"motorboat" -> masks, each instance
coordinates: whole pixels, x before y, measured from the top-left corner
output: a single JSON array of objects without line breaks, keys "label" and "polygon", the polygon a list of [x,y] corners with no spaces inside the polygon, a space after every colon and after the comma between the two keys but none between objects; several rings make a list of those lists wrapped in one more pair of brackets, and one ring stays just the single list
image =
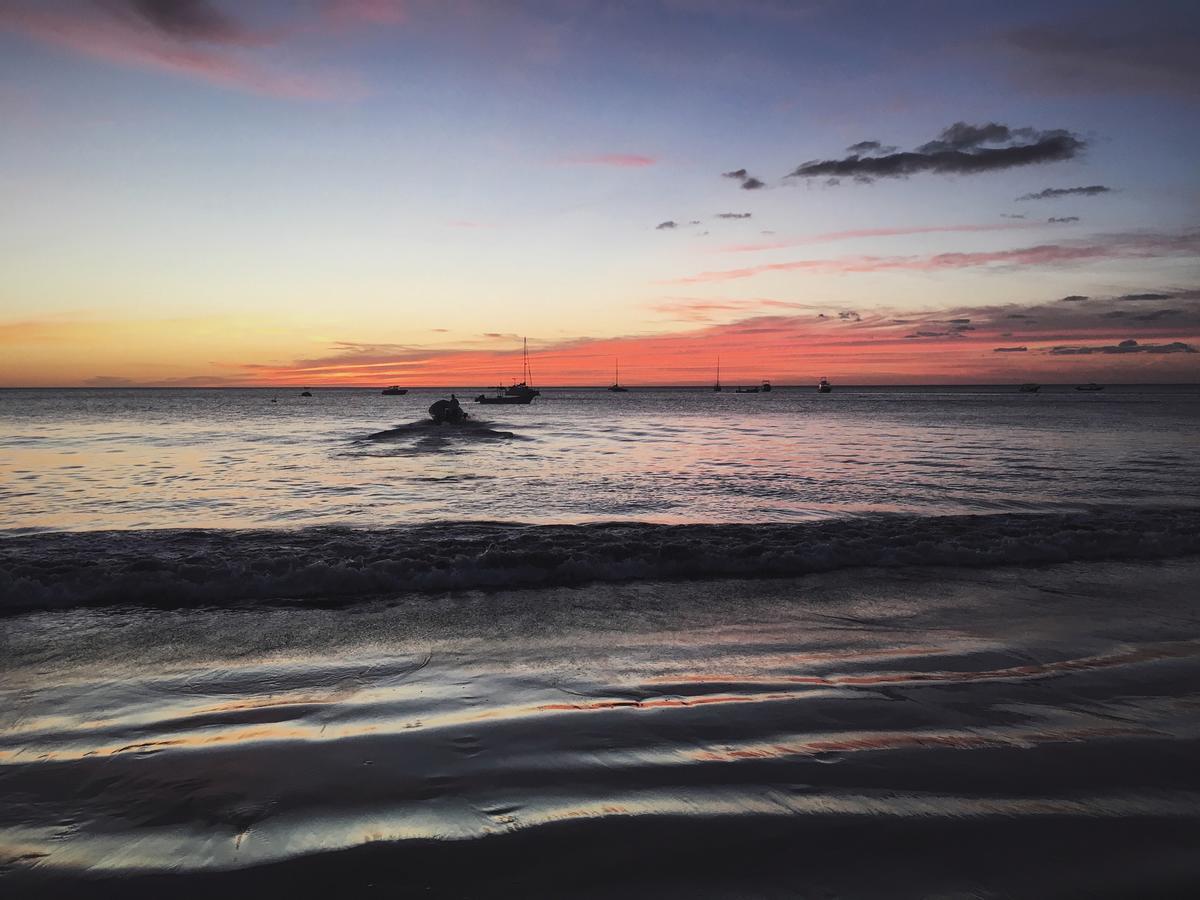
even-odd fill
[{"label": "motorboat", "polygon": [[456,397],[452,394],[450,399],[441,399],[434,402],[428,409],[429,414],[436,424],[455,424],[469,418],[469,414],[462,409]]},{"label": "motorboat", "polygon": [[1036,383],[1027,383],[1020,386],[1019,391],[1023,393],[1036,393],[1040,391],[1041,385]]},{"label": "motorboat", "polygon": [[1096,392],[1104,390],[1103,386],[1093,382],[1082,385],[1075,386],[1075,391],[1086,392]]},{"label": "motorboat", "polygon": [[381,391],[381,394],[387,396],[401,396],[407,394],[408,390],[395,385],[386,388]]},{"label": "motorboat", "polygon": [[502,394],[490,395],[480,394],[474,398],[474,402],[487,405],[527,405],[531,403],[535,396],[540,395],[536,390],[526,394]]},{"label": "motorboat", "polygon": [[313,395],[311,391],[306,390],[301,392],[299,396],[304,397],[312,397]]},{"label": "motorboat", "polygon": [[818,383],[817,388],[817,392],[822,393],[832,393],[832,385],[827,378],[822,378]]}]

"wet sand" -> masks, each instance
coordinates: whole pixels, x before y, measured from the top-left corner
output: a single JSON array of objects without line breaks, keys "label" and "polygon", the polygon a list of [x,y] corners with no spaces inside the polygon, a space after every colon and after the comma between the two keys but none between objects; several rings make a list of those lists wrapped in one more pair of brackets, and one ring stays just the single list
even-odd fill
[{"label": "wet sand", "polygon": [[66,610],[0,619],[4,635],[0,728],[0,888],[14,896],[203,896],[285,891],[292,896],[659,896],[950,897],[1194,896],[1200,886],[1200,629],[1200,560],[1076,564],[1033,568],[856,570],[772,581],[649,582],[487,593],[424,594],[331,609],[304,607]]}]

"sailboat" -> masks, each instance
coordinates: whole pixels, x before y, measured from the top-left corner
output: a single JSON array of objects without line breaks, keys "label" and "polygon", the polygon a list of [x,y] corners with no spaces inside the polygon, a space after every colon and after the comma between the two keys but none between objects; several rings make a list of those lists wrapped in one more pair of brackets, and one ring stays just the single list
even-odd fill
[{"label": "sailboat", "polygon": [[475,402],[490,405],[527,405],[541,393],[531,386],[532,377],[528,358],[527,339],[523,339],[523,360],[522,381],[505,388],[497,388],[498,394],[491,396],[480,394],[475,398]]},{"label": "sailboat", "polygon": [[619,360],[615,360],[614,383],[607,389],[611,392],[626,392],[630,389],[619,384]]},{"label": "sailboat", "polygon": [[717,362],[716,379],[712,389],[715,392],[722,392],[723,389],[720,382],[720,361],[718,355]]}]

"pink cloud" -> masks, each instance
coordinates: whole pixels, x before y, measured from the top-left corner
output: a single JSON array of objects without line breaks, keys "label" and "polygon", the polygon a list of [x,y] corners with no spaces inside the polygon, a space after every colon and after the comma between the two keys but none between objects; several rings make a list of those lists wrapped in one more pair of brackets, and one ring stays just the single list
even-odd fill
[{"label": "pink cloud", "polygon": [[326,16],[336,22],[359,23],[382,25],[398,24],[406,21],[408,17],[407,1],[403,0],[326,0]]},{"label": "pink cloud", "polygon": [[721,248],[721,252],[755,252],[764,250],[779,249],[816,243],[823,243],[865,238],[942,233],[964,233],[1002,231],[1035,227],[1041,223],[998,223],[996,224],[977,224],[936,226],[860,229],[819,234],[782,241],[748,244],[732,245]]},{"label": "pink cloud", "polygon": [[772,263],[734,269],[710,271],[674,280],[667,283],[703,283],[735,280],[769,272],[812,271],[837,274],[903,270],[932,271],[1000,265],[1029,267],[1061,265],[1097,259],[1121,259],[1200,255],[1200,231],[1172,235],[1158,234],[1110,235],[1090,243],[1048,244],[1005,250],[964,253],[944,253],[927,256],[859,256]]},{"label": "pink cloud", "polygon": [[655,165],[658,160],[654,157],[637,154],[615,153],[602,154],[568,158],[565,163],[575,165],[593,165],[632,168],[639,168]]},{"label": "pink cloud", "polygon": [[232,35],[218,43],[206,42],[201,44],[185,40],[131,19],[90,15],[75,15],[32,8],[0,7],[0,28],[18,32],[43,43],[62,48],[84,56],[121,66],[167,72],[224,87],[272,97],[307,100],[327,100],[357,97],[363,93],[362,85],[351,79],[284,71],[257,63],[247,57],[247,48],[270,42],[265,36]]}]

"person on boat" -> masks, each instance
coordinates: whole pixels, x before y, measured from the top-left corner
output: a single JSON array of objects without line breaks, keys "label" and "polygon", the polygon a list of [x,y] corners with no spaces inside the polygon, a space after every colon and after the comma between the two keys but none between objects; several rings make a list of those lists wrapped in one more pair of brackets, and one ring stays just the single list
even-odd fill
[{"label": "person on boat", "polygon": [[467,414],[462,409],[457,397],[452,393],[450,400],[442,399],[434,402],[428,409],[429,414],[438,425],[446,422],[457,423],[467,418]]}]

